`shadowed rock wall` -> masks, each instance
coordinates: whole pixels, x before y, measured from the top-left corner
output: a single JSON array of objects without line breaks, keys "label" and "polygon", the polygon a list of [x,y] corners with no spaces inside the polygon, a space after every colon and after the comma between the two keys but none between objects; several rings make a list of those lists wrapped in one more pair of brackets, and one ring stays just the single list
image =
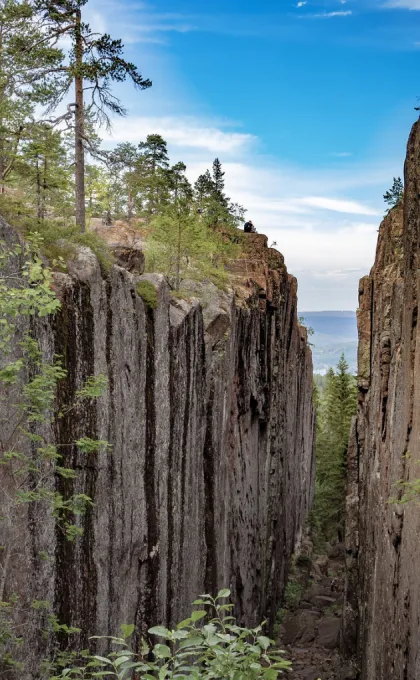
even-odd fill
[{"label": "shadowed rock wall", "polygon": [[[314,416],[312,400],[312,362],[305,332],[297,322],[296,280],[288,275],[281,254],[268,248],[265,236],[249,235],[250,256],[235,263],[235,292],[222,293],[213,286],[185,283],[185,301],[172,298],[162,277],[153,274],[139,277],[116,265],[105,281],[93,254],[83,248],[67,274],[57,274],[54,281],[63,306],[55,318],[37,322],[37,334],[46,357],[61,354],[69,377],[59,385],[58,404],[71,403],[88,375],[105,374],[109,387],[96,404],[53,421],[50,437],[62,447],[66,464],[78,470],[78,481],[50,479],[51,487],[65,484],[64,491],[86,493],[94,499],[94,509],[83,518],[84,534],[80,542],[70,543],[53,530],[51,518],[41,515],[23,518],[20,539],[22,548],[8,571],[7,593],[18,592],[29,601],[36,597],[53,601],[60,622],[82,628],[81,644],[91,635],[115,634],[121,623],[136,622],[139,633],[151,624],[176,622],[189,614],[191,601],[200,593],[230,586],[240,620],[254,625],[265,615],[273,620],[285,585],[287,565],[312,499],[314,467]],[[86,457],[72,444],[81,434],[109,441],[113,449]],[[136,281],[150,279],[158,291],[158,308],[148,309],[136,292]],[[24,652],[31,670],[45,651],[36,636],[26,641]],[[1,222],[2,238],[11,238],[9,227]]]},{"label": "shadowed rock wall", "polygon": [[349,491],[347,513],[348,592],[345,612],[344,645],[348,654],[356,652],[363,680],[414,680],[420,677],[420,515],[418,501],[403,505],[389,502],[401,496],[403,490],[399,482],[409,483],[420,476],[420,338],[418,325],[420,220],[420,128],[418,123],[413,126],[408,145],[405,173],[405,205],[393,209],[381,225],[375,264],[370,274],[360,281],[359,338],[359,399],[358,414],[352,430],[349,457]]}]

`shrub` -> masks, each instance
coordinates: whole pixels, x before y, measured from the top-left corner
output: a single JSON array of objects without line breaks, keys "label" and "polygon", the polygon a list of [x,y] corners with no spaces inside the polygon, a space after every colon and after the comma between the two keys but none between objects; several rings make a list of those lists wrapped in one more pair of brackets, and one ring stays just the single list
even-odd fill
[{"label": "shrub", "polygon": [[24,206],[18,202],[12,200],[8,197],[0,198],[0,211],[7,221],[25,237],[32,236],[37,233],[41,238],[37,239],[41,252],[49,261],[53,268],[65,269],[65,262],[75,255],[78,245],[89,247],[96,255],[103,273],[108,274],[112,265],[113,259],[105,240],[95,232],[90,231],[82,233],[79,227],[65,219],[38,219],[28,214]]},{"label": "shrub", "polygon": [[220,603],[231,594],[228,589],[220,591],[216,598],[204,594],[192,604],[202,607],[192,612],[191,616],[178,624],[173,631],[158,625],[148,630],[149,635],[161,641],[150,645],[143,638],[140,654],[136,654],[130,649],[128,641],[134,631],[134,625],[122,627],[122,637],[110,639],[114,650],[106,656],[91,656],[87,665],[83,668],[79,667],[67,668],[50,680],[61,680],[65,678],[82,678],[86,680],[106,676],[122,680],[128,680],[134,676],[150,680],[176,678],[180,680],[260,680],[274,680],[292,665],[282,658],[282,652],[269,650],[274,642],[263,634],[262,626],[252,629],[239,627],[231,613],[233,605]]},{"label": "shrub", "polygon": [[297,557],[295,563],[296,567],[300,569],[310,569],[312,565],[312,559],[310,555],[304,553],[300,553]]},{"label": "shrub", "polygon": [[158,304],[158,299],[157,292],[153,284],[150,281],[145,280],[139,281],[136,285],[136,290],[137,294],[141,297],[147,308],[153,310],[157,308]]},{"label": "shrub", "polygon": [[302,592],[302,586],[297,582],[291,579],[286,586],[285,595],[285,605],[287,609],[291,610],[295,610],[298,606],[301,598]]}]

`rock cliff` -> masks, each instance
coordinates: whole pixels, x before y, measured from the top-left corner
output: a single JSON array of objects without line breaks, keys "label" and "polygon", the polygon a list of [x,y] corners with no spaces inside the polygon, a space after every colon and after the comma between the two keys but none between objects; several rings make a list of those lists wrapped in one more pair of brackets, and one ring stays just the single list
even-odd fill
[{"label": "rock cliff", "polygon": [[[16,591],[29,601],[36,598],[52,601],[60,622],[82,628],[80,645],[92,634],[114,634],[122,623],[136,622],[138,632],[151,624],[176,622],[189,614],[191,601],[200,593],[230,586],[240,621],[255,625],[264,615],[273,620],[284,590],[288,562],[312,499],[314,467],[314,416],[312,400],[312,362],[305,332],[297,322],[296,280],[287,273],[281,254],[268,248],[265,236],[249,235],[249,255],[234,264],[235,287],[224,294],[211,285],[185,284],[183,299],[173,299],[161,275],[138,275],[117,264],[105,279],[94,256],[83,248],[66,273],[55,275],[55,285],[62,304],[56,317],[37,321],[36,333],[46,357],[61,354],[68,374],[58,389],[58,406],[70,403],[88,376],[102,374],[109,380],[105,394],[82,412],[73,412],[52,422],[50,436],[65,452],[66,464],[78,470],[78,481],[50,479],[51,488],[64,483],[94,499],[94,507],[83,519],[84,538],[71,544],[55,531],[50,517],[28,512],[19,528],[20,551],[9,566],[6,595]],[[83,434],[110,442],[112,449],[85,458],[72,443]],[[24,650],[30,677],[36,677],[37,660],[46,652],[44,643],[35,635],[25,640]],[[157,289],[158,307],[151,310],[136,292],[136,282],[149,279]],[[12,232],[2,220],[0,239],[13,242]],[[4,404],[2,418],[12,417]]]},{"label": "rock cliff", "polygon": [[360,281],[359,338],[359,397],[358,414],[352,430],[349,455],[349,491],[347,507],[347,549],[348,577],[343,639],[346,653],[356,652],[363,680],[414,680],[420,677],[420,584],[419,574],[420,548],[420,517],[418,501],[396,504],[420,476],[420,341],[418,311],[420,276],[420,126],[416,122],[410,135],[405,168],[405,203],[393,209],[381,224],[375,264],[370,274]]}]

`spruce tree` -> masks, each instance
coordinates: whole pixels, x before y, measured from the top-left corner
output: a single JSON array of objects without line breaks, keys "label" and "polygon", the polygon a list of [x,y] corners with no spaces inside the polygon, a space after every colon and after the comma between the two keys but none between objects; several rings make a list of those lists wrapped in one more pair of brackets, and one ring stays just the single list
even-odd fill
[{"label": "spruce tree", "polygon": [[342,355],[335,371],[331,368],[326,374],[323,392],[319,396],[317,412],[317,459],[316,488],[314,510],[314,516],[321,535],[326,541],[334,538],[343,539],[347,457],[348,442],[351,420],[356,410],[356,380],[349,372],[349,368],[344,356]]}]

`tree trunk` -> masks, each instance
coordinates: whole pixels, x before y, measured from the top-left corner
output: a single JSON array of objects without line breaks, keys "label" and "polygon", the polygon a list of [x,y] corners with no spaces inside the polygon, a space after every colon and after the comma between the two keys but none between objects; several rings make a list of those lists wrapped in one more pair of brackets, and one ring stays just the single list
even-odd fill
[{"label": "tree trunk", "polygon": [[175,287],[178,291],[180,287],[180,281],[181,259],[181,244],[182,230],[181,219],[178,211],[178,239],[177,250],[176,273],[176,280]]},{"label": "tree trunk", "polygon": [[81,29],[81,12],[79,8],[76,12],[76,45],[75,52],[76,64],[75,87],[75,209],[76,223],[83,233],[86,229],[85,187],[84,133],[84,107],[83,84],[82,70],[83,64],[83,43]]},{"label": "tree trunk", "polygon": [[39,156],[36,159],[36,182],[37,204],[37,217],[39,221],[42,217],[42,213],[41,186],[41,175],[39,163]]},{"label": "tree trunk", "polygon": [[43,167],[43,181],[42,185],[41,206],[41,218],[45,220],[47,209],[46,211],[47,199],[47,193],[48,185],[47,181],[48,163],[46,158],[44,158]]},{"label": "tree trunk", "polygon": [[[134,204],[133,193],[132,188],[130,184],[130,179],[128,182],[128,223],[131,224],[131,221],[133,216],[134,208]],[[132,170],[130,167],[129,172],[129,173],[131,177]]]}]

